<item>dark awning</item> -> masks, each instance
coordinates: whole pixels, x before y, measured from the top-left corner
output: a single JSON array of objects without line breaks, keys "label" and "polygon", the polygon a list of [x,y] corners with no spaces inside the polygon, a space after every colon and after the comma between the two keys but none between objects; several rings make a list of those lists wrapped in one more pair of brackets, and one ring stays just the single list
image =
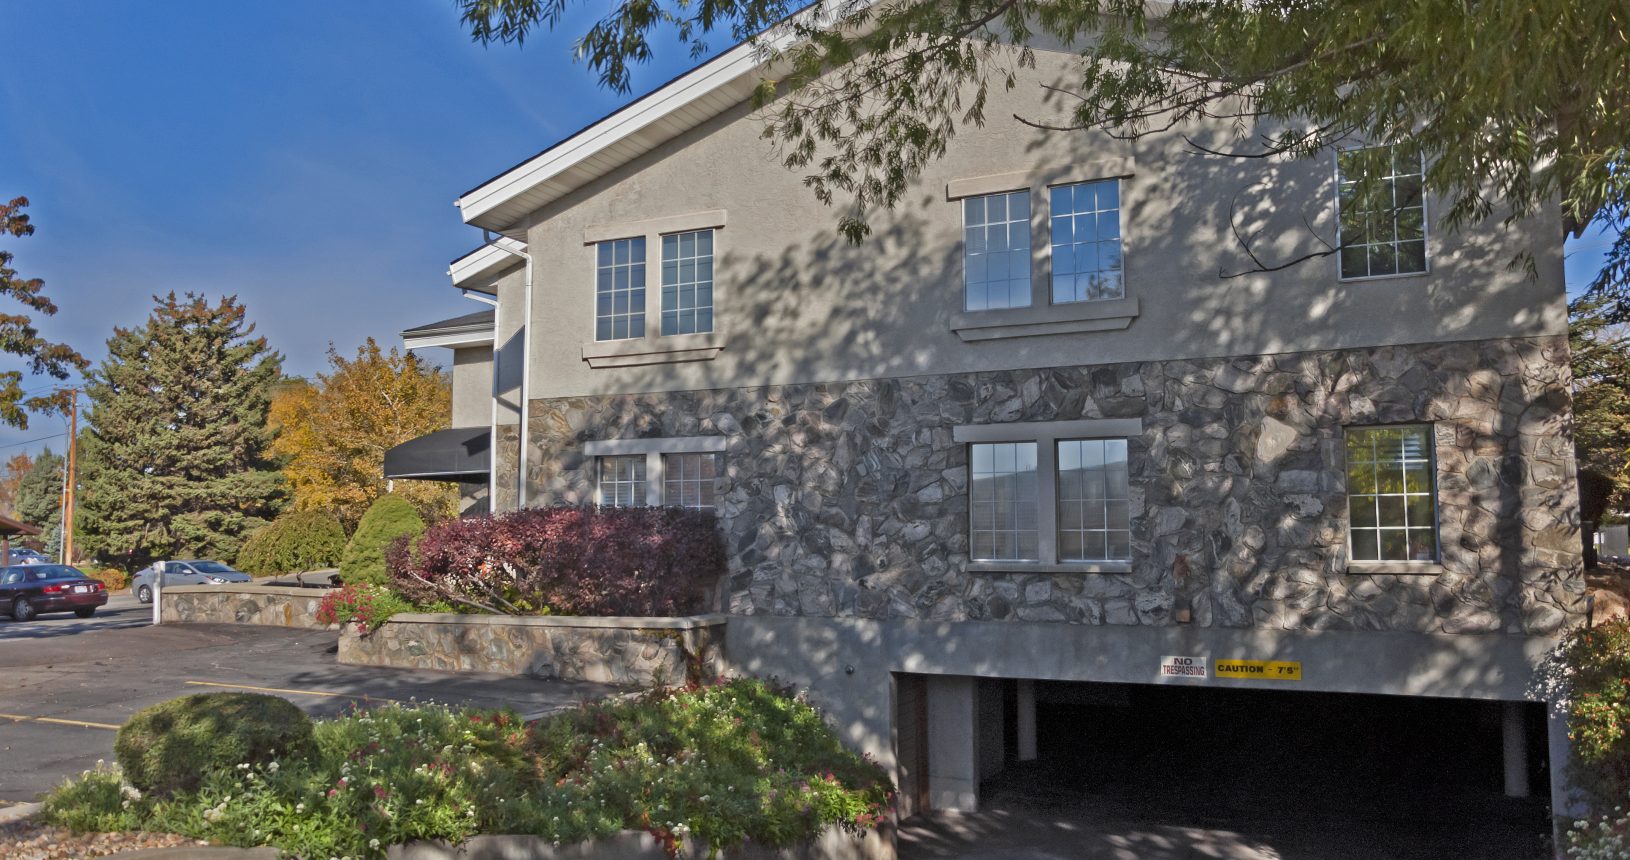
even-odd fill
[{"label": "dark awning", "polygon": [[489,473],[490,433],[489,428],[452,428],[419,437],[389,449],[384,456],[384,476],[388,479],[418,479],[460,481],[484,480]]}]

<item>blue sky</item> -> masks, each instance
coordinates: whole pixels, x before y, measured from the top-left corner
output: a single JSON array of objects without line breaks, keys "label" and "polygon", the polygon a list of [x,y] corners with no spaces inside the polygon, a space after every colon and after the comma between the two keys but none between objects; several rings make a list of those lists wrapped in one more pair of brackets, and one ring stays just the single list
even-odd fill
[{"label": "blue sky", "polygon": [[[231,2],[193,0],[30,3],[0,0],[0,26],[8,53],[0,96],[0,197],[28,196],[37,233],[26,240],[5,239],[21,274],[43,278],[62,311],[40,328],[98,360],[114,324],[140,324],[155,293],[192,291],[240,295],[293,374],[320,371],[329,342],[348,353],[370,334],[390,346],[404,327],[479,309],[456,295],[444,276],[447,262],[478,244],[480,233],[461,224],[452,201],[458,194],[602,115],[622,101],[571,60],[571,40],[588,22],[528,41],[524,48],[472,44],[450,0]],[[642,72],[636,86],[654,86],[688,65],[682,51]],[[28,431],[0,431],[0,446],[60,431],[53,419],[37,419]],[[6,456],[33,446],[0,448]]]},{"label": "blue sky", "polygon": [[[156,292],[238,294],[293,374],[320,371],[329,342],[348,354],[369,335],[390,346],[404,327],[479,309],[447,286],[446,264],[478,243],[479,233],[461,224],[452,200],[459,194],[623,103],[571,59],[571,40],[590,23],[586,15],[521,47],[473,45],[459,22],[452,0],[285,0],[261,2],[99,0],[95,2],[0,0],[0,27],[8,53],[0,82],[0,197],[29,196],[36,236],[4,241],[22,275],[43,278],[62,312],[39,327],[98,361],[113,326],[141,323]],[[37,418],[29,430],[0,429],[0,458],[42,445],[17,443],[62,432],[55,419]],[[1569,258],[1570,287],[1587,282],[1608,242],[1600,237],[1576,243]],[[657,85],[690,64],[685,51],[674,46],[636,77],[637,91]]]}]

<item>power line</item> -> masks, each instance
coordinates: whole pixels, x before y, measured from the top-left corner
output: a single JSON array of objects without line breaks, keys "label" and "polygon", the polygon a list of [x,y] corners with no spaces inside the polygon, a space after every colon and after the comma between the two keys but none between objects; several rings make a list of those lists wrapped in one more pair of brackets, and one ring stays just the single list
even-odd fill
[{"label": "power line", "polygon": [[61,437],[69,435],[65,432],[48,436],[40,437],[34,439],[0,445],[0,449],[22,446]]}]

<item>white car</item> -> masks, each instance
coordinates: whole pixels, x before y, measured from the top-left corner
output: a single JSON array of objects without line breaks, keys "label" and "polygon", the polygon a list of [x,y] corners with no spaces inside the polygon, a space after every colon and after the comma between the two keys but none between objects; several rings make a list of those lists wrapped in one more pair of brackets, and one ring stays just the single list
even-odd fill
[{"label": "white car", "polygon": [[[218,585],[232,583],[247,583],[252,581],[252,577],[221,562],[209,560],[166,561],[162,587],[184,585]],[[155,578],[155,565],[140,570],[132,578],[131,587],[138,600],[143,603],[151,603]]]}]

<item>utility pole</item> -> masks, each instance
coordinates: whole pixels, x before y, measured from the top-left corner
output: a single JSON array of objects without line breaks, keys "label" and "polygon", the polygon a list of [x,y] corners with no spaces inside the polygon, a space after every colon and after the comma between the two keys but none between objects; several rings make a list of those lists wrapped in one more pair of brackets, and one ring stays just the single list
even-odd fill
[{"label": "utility pole", "polygon": [[77,423],[77,406],[78,388],[69,388],[69,433],[65,484],[64,488],[65,496],[62,525],[62,564],[73,564],[74,515],[76,504],[75,494],[76,474]]}]

